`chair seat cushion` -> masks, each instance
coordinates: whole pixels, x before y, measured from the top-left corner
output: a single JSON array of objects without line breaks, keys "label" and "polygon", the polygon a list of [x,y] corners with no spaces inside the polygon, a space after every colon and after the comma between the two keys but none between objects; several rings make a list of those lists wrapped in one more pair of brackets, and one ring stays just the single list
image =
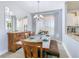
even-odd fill
[{"label": "chair seat cushion", "polygon": [[47,51],[46,53],[49,55],[53,55],[59,57],[59,53],[54,51]]}]

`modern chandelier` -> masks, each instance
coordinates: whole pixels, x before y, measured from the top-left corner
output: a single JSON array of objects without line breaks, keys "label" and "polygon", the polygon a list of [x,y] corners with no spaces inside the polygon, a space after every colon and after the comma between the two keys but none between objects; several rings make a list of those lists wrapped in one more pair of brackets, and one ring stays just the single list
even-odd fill
[{"label": "modern chandelier", "polygon": [[37,1],[38,6],[37,4],[38,8],[37,9],[37,14],[34,15],[34,19],[38,19],[37,20],[45,18],[44,17],[44,16],[40,14],[39,9],[39,5],[40,1]]}]

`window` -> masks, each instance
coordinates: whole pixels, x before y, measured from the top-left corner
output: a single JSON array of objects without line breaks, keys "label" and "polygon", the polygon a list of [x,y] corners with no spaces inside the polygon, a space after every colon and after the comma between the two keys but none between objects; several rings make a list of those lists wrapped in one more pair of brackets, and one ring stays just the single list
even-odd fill
[{"label": "window", "polygon": [[17,19],[17,31],[27,31],[28,21],[27,17],[26,17],[22,19]]},{"label": "window", "polygon": [[10,11],[8,7],[5,7],[5,26],[7,31],[12,31],[12,22],[10,14]]},{"label": "window", "polygon": [[45,15],[44,18],[37,21],[36,22],[36,33],[39,33],[41,29],[43,31],[48,31],[49,36],[50,35],[54,35],[54,16],[52,15]]}]

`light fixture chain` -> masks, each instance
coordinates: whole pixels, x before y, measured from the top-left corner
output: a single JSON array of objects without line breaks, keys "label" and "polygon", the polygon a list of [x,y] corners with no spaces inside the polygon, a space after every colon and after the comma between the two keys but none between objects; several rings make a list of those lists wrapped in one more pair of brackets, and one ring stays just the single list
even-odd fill
[{"label": "light fixture chain", "polygon": [[39,5],[40,1],[39,0],[37,1],[38,3],[38,13],[39,11]]}]

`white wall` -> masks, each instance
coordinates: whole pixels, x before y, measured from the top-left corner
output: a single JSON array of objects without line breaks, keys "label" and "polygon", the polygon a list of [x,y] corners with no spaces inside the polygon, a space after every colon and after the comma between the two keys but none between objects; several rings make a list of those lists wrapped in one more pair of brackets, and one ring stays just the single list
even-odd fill
[{"label": "white wall", "polygon": [[0,6],[0,12],[1,10],[0,15],[1,15],[0,18],[0,54],[2,54],[6,49],[7,51],[7,43],[8,43],[6,35],[6,31],[4,25],[4,7],[2,6]]},{"label": "white wall", "polygon": [[0,2],[0,55],[8,51],[8,45],[7,32],[5,29],[5,21],[4,16],[5,18],[4,13],[4,7],[6,6],[10,8],[10,9],[14,14],[14,16],[15,14],[18,19],[23,17],[27,15],[24,10],[20,9],[20,7],[18,7],[18,5],[14,3],[4,2]]}]

